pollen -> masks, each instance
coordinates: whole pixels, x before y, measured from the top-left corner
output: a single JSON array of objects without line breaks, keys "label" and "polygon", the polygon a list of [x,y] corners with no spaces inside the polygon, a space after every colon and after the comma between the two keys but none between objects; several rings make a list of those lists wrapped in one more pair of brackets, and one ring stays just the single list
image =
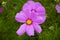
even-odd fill
[{"label": "pollen", "polygon": [[31,23],[32,25],[32,20],[28,19],[26,22],[26,24],[30,25]]}]

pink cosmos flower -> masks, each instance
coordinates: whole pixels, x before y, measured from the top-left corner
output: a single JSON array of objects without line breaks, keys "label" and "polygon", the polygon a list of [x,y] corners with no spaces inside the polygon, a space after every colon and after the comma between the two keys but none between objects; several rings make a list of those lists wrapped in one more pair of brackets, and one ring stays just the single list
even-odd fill
[{"label": "pink cosmos flower", "polygon": [[16,21],[24,23],[24,24],[21,25],[19,29],[18,29],[16,33],[20,36],[24,34],[25,33],[27,33],[28,36],[34,36],[34,31],[38,32],[36,33],[41,33],[42,30],[40,25],[38,24],[41,24],[44,20],[45,22],[46,17],[42,15],[37,17],[34,13],[31,14],[28,10],[26,11],[22,11],[18,13],[17,13],[15,17]]},{"label": "pink cosmos flower", "polygon": [[25,3],[22,9],[23,10],[29,10],[30,14],[32,12],[35,14],[40,16],[41,15],[45,15],[46,12],[45,9],[41,3],[32,1],[27,1],[29,2]]},{"label": "pink cosmos flower", "polygon": [[56,7],[55,7],[57,11],[57,13],[60,13],[60,5],[56,5]]},{"label": "pink cosmos flower", "polygon": [[2,8],[0,8],[0,14],[2,12]]},{"label": "pink cosmos flower", "polygon": [[32,0],[27,0],[30,1],[34,1]]}]

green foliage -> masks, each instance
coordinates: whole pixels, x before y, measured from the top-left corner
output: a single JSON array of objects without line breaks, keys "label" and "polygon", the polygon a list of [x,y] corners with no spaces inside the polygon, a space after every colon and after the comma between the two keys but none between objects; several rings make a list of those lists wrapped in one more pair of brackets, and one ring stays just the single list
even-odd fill
[{"label": "green foliage", "polygon": [[[47,18],[44,24],[41,25],[41,26],[43,30],[41,34],[37,34],[36,32],[34,37],[29,37],[25,34],[22,36],[18,36],[16,33],[17,30],[22,23],[18,23],[15,19],[15,17],[16,13],[20,11],[22,8],[23,4],[27,2],[28,0],[0,0],[0,7],[3,7],[3,11],[0,15],[0,40],[59,40],[60,38],[60,14],[57,13],[55,8],[56,2],[55,0],[34,0],[34,1],[42,3],[43,6],[45,7],[46,11]],[[3,1],[6,2],[6,6],[4,3],[2,6],[2,3]]]}]

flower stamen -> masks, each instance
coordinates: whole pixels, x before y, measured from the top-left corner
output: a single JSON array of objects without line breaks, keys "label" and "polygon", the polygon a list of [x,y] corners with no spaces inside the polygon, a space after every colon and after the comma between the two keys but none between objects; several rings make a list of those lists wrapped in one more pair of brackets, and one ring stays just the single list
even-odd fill
[{"label": "flower stamen", "polygon": [[32,20],[28,19],[27,21],[26,19],[26,24],[30,25],[31,23],[32,25]]}]

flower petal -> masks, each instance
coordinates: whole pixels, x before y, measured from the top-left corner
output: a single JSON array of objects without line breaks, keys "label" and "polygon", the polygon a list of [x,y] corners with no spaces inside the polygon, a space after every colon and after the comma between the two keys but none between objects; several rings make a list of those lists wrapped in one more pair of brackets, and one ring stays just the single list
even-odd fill
[{"label": "flower petal", "polygon": [[36,23],[34,23],[34,28],[36,32],[41,33],[42,32],[42,28],[40,27],[41,26]]},{"label": "flower petal", "polygon": [[57,6],[55,7],[58,13],[60,13],[60,6],[59,5],[55,5]]},{"label": "flower petal", "polygon": [[41,6],[42,6],[42,4],[38,2],[35,2],[35,7],[37,8]]},{"label": "flower petal", "polygon": [[22,24],[24,25],[21,25],[19,29],[18,29],[16,33],[17,33],[17,35],[21,36],[21,34],[22,36],[25,31],[26,25],[27,24]]},{"label": "flower petal", "polygon": [[37,16],[33,13],[31,13],[30,20],[31,18],[33,22],[35,20]]},{"label": "flower petal", "polygon": [[31,13],[27,10],[23,10],[25,14],[27,17],[25,18],[29,19],[33,19],[31,20],[36,19],[36,15],[33,13]]},{"label": "flower petal", "polygon": [[25,22],[26,18],[26,16],[24,12],[22,10],[21,12],[16,14],[15,19],[19,22]]},{"label": "flower petal", "polygon": [[37,16],[37,18],[33,21],[36,22],[37,24],[41,24],[45,22],[46,18],[46,16]]},{"label": "flower petal", "polygon": [[34,30],[33,25],[27,25],[26,28],[26,32],[28,35],[29,36],[34,36]]},{"label": "flower petal", "polygon": [[44,14],[44,16],[46,12],[44,7],[41,6],[36,9],[38,14],[39,15]]},{"label": "flower petal", "polygon": [[24,14],[25,12],[26,18],[30,18],[31,14],[28,10],[23,10]]},{"label": "flower petal", "polygon": [[3,9],[1,7],[0,9],[0,13],[1,13]]},{"label": "flower petal", "polygon": [[37,2],[35,2],[35,4],[36,10],[38,15],[45,14],[46,13],[45,9],[41,3]]},{"label": "flower petal", "polygon": [[30,10],[33,8],[34,8],[35,4],[34,5],[34,1],[27,1],[29,2],[25,3],[22,9],[25,10],[27,9]]}]

